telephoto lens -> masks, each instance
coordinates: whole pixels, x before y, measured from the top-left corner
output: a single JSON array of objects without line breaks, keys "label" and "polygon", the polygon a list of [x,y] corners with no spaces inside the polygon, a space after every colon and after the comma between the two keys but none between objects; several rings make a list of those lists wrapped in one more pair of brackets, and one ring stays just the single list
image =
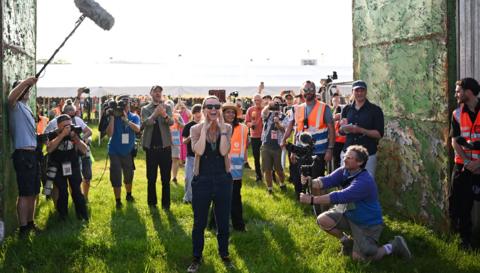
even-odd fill
[{"label": "telephoto lens", "polygon": [[56,176],[57,171],[57,167],[53,166],[49,166],[46,173],[47,179],[43,188],[43,194],[48,197],[50,198],[53,187],[53,182]]}]

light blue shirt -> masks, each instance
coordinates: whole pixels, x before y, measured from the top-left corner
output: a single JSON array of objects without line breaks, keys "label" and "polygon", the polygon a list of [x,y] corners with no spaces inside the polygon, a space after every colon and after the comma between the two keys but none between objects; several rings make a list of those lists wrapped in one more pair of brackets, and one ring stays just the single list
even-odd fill
[{"label": "light blue shirt", "polygon": [[19,149],[35,147],[37,146],[36,129],[35,121],[33,113],[29,106],[22,101],[18,101],[15,105],[10,111],[9,120],[10,131],[13,143],[14,149]]}]

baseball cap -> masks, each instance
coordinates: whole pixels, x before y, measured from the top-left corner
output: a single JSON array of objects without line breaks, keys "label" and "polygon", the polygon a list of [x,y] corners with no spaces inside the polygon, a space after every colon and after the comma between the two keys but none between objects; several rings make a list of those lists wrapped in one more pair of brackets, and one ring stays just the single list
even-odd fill
[{"label": "baseball cap", "polygon": [[352,83],[352,90],[354,90],[358,88],[368,89],[367,88],[367,84],[362,80],[357,80]]}]

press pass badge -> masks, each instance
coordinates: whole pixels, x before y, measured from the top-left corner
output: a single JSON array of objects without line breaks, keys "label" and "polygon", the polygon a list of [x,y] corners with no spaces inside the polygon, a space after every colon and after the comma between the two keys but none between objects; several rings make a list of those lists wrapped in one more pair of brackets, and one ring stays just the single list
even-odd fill
[{"label": "press pass badge", "polygon": [[64,162],[66,163],[62,163],[62,170],[63,176],[68,176],[72,175],[72,171],[71,162]]},{"label": "press pass badge", "polygon": [[122,144],[128,144],[129,142],[129,134],[125,133],[123,134],[122,135]]}]

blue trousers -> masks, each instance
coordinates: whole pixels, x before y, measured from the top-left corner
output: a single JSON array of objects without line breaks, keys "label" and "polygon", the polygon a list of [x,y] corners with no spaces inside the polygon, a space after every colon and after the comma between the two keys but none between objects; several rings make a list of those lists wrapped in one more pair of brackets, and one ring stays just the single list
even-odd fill
[{"label": "blue trousers", "polygon": [[193,257],[202,257],[204,245],[204,231],[207,225],[209,209],[213,201],[217,227],[217,240],[219,253],[221,257],[225,257],[229,256],[228,248],[229,240],[229,220],[231,208],[232,188],[232,176],[228,173],[226,174],[220,174],[202,175],[194,176],[192,183],[192,204],[194,216],[194,221],[192,233],[193,253]]}]

